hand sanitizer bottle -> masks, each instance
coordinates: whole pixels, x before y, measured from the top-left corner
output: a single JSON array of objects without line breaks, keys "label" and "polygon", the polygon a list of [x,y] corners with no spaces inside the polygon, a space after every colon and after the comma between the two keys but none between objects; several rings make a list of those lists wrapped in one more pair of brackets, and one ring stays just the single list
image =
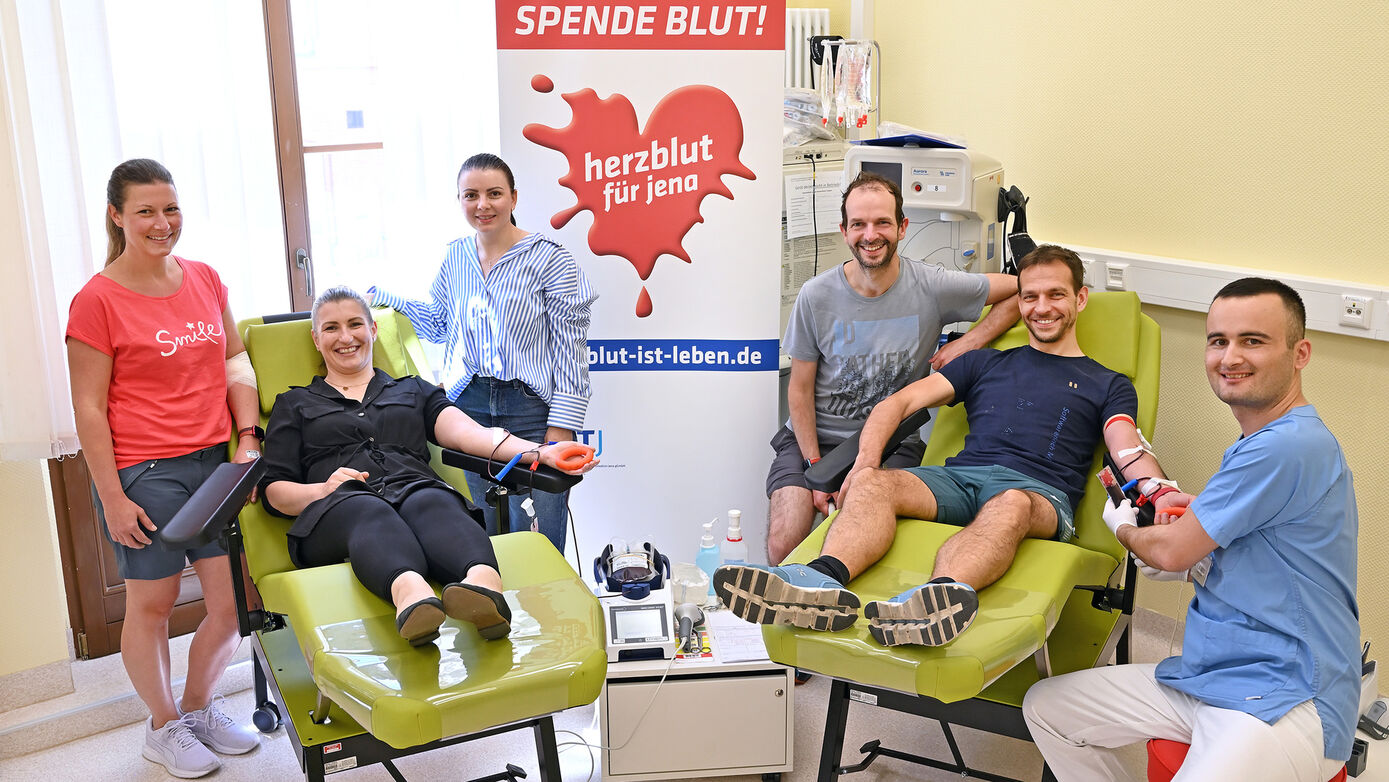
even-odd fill
[{"label": "hand sanitizer bottle", "polygon": [[713,587],[713,573],[720,563],[720,553],[713,532],[714,519],[703,524],[703,535],[700,542],[700,546],[696,558],[696,566],[708,576],[709,580],[708,596],[712,598],[715,594]]},{"label": "hand sanitizer bottle", "polygon": [[720,548],[720,556],[723,565],[738,564],[746,564],[748,551],[741,532],[741,510],[728,510],[728,519],[726,537]]}]

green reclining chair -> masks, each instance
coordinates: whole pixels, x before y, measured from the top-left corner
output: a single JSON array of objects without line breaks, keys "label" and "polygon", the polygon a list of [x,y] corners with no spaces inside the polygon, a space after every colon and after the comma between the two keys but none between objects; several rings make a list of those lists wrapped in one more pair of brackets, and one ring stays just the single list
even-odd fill
[{"label": "green reclining chair", "polygon": [[[1042,676],[1103,665],[1116,650],[1122,663],[1127,660],[1127,635],[1133,602],[1134,567],[1100,517],[1106,493],[1092,480],[1076,514],[1077,537],[1070,543],[1030,539],[1023,541],[1013,565],[1001,580],[979,592],[979,618],[955,643],[942,647],[883,647],[870,638],[865,621],[837,633],[813,632],[786,626],[765,626],[762,632],[772,661],[833,677],[818,777],[823,782],[868,766],[880,754],[986,779],[1007,780],[966,766],[948,725],[955,724],[1031,741],[1019,710],[1026,690]],[[1161,336],[1156,322],[1141,313],[1139,298],[1131,292],[1093,292],[1076,325],[1079,342],[1086,355],[1132,379],[1138,393],[1138,427],[1152,437],[1157,405]],[[950,763],[881,747],[876,741],[864,745],[865,759],[852,766],[840,766],[850,699],[939,720],[954,758]],[[929,580],[936,550],[958,527],[920,520],[899,520],[894,545],[885,557],[847,585],[864,601],[886,599]],[[939,464],[962,448],[968,423],[962,406],[940,407],[922,463]],[[788,562],[807,563],[819,555],[829,523],[822,524],[786,558]],[[1026,344],[1027,332],[1020,323],[995,341],[994,347],[1005,348]],[[1101,443],[1090,474],[1100,470],[1105,447]]]},{"label": "green reclining chair", "polygon": [[[290,521],[269,515],[259,503],[245,508],[227,534],[234,547],[243,540],[250,572],[265,609],[242,613],[242,635],[253,635],[257,697],[256,726],[268,733],[285,717],[307,780],[364,764],[383,763],[394,778],[401,779],[390,759],[520,728],[534,730],[542,780],[560,781],[552,716],[556,712],[595,701],[607,675],[602,616],[597,599],[545,537],[531,531],[497,536],[493,542],[513,616],[510,638],[486,642],[471,626],[448,620],[433,645],[413,648],[395,630],[394,607],[362,588],[347,563],[300,570],[291,565],[285,541]],[[257,375],[262,421],[267,417],[277,395],[321,372],[322,362],[311,341],[309,320],[248,319],[238,324]],[[374,365],[396,376],[415,374],[424,364],[416,335],[405,317],[389,310],[373,310],[379,327]],[[440,474],[466,493],[460,472],[443,467],[438,447],[431,445]],[[466,455],[443,451],[442,459],[458,462]],[[244,606],[238,577],[238,603]]]}]

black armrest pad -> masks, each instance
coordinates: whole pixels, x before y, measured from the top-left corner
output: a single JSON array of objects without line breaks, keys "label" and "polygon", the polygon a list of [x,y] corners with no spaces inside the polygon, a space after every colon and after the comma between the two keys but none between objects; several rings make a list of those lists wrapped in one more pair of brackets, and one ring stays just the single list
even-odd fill
[{"label": "black armrest pad", "polygon": [[247,463],[224,463],[218,467],[160,532],[159,537],[168,548],[177,549],[197,547],[218,539],[222,531],[238,514],[266,470],[263,460],[259,458]]},{"label": "black armrest pad", "polygon": [[517,464],[500,482],[491,477],[505,466],[506,461],[492,461],[487,458],[445,448],[441,452],[441,459],[446,465],[476,473],[489,482],[501,484],[511,490],[528,489],[532,488],[552,493],[561,493],[582,480],[581,476],[564,473],[548,466],[542,465],[532,472],[528,465]]},{"label": "black armrest pad", "polygon": [[[860,430],[834,448],[829,454],[825,455],[805,472],[806,483],[814,490],[830,493],[837,491],[856,459],[859,448]],[[883,458],[891,455],[902,441],[925,425],[931,416],[928,408],[921,408],[903,420],[889,439],[883,451]]]}]

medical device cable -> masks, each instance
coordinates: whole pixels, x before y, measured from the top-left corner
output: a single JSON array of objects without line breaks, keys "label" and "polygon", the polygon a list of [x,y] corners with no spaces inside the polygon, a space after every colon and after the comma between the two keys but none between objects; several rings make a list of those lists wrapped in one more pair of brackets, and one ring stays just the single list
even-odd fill
[{"label": "medical device cable", "polygon": [[817,170],[814,153],[810,153],[809,160],[812,170],[812,181],[810,190],[811,200],[812,235],[814,244],[813,259],[813,272],[812,277],[818,275],[819,243],[818,218],[816,200]]},{"label": "medical device cable", "polygon": [[[1174,607],[1173,618],[1174,626],[1169,639],[1168,657],[1174,656],[1175,639],[1181,625],[1180,621],[1176,618],[1178,612],[1180,612],[1185,601],[1186,581],[1182,581],[1178,583],[1177,601]],[[1190,571],[1188,571],[1188,578],[1190,578]]]},{"label": "medical device cable", "polygon": [[568,524],[575,557],[576,572],[583,572],[583,566],[579,554],[579,544],[577,539],[576,524],[576,518],[572,511],[572,507],[569,503],[569,496],[566,494],[565,506],[568,517]]},{"label": "medical device cable", "polygon": [[[921,258],[921,260],[925,261],[935,254],[945,250],[952,250],[956,249],[949,245],[944,245],[937,248]],[[937,265],[942,268],[946,268],[944,262],[938,262]],[[958,267],[955,268],[959,271]]]},{"label": "medical device cable", "polygon": [[620,751],[630,743],[640,728],[642,723],[648,715],[673,665],[679,658],[679,653],[673,655],[662,674],[646,705],[637,719],[629,735],[622,743],[615,745],[589,744],[586,740],[577,742],[565,742],[556,746],[568,746],[578,743],[596,749],[606,750],[610,752]]},{"label": "medical device cable", "polygon": [[[499,478],[498,474],[493,472],[493,467],[492,462],[496,461],[496,455],[501,446],[512,436],[509,430],[502,427],[493,427],[494,435],[494,447],[488,458],[488,476],[494,479]],[[495,434],[498,429],[504,434],[500,439],[496,438]]]},{"label": "medical device cable", "polygon": [[[1001,268],[1005,270],[1009,268],[1009,259],[1012,255],[1011,247],[1008,241],[1009,231],[1008,225],[1010,220],[1015,216],[1011,210],[1004,214],[1001,226],[1002,230],[1002,238],[1003,252],[1001,256]],[[1016,258],[1012,258],[1014,262],[1013,266],[1016,267]]]},{"label": "medical device cable", "polygon": [[568,734],[576,737],[579,741],[569,742],[565,742],[557,744],[557,751],[562,753],[566,748],[577,746],[581,746],[586,749],[590,763],[590,770],[584,782],[591,782],[596,771],[596,760],[593,754],[592,747],[584,740],[584,736],[576,731],[565,729],[557,729],[555,732],[557,736],[560,734]]},{"label": "medical device cable", "polygon": [[[611,752],[623,749],[634,737],[641,724],[649,713],[675,661],[680,657],[677,653],[666,666],[656,687],[627,739],[617,746],[594,745],[587,742],[582,735],[570,730],[556,731],[573,735],[580,740],[573,742],[564,742],[556,745],[560,748],[581,745],[589,748],[591,764],[590,774],[586,780],[591,780],[593,772],[595,766],[592,759],[592,749],[604,749]],[[566,509],[570,517],[570,527],[571,539],[574,545],[576,562],[578,557],[578,546],[575,517],[566,498]]]},{"label": "medical device cable", "polygon": [[[907,257],[911,257],[908,251],[911,245],[921,234],[925,229],[934,224],[944,222],[939,219],[930,219],[920,226],[904,241],[900,245],[899,255]],[[942,249],[949,249],[948,245],[935,250],[928,254],[919,258],[923,260]]]}]

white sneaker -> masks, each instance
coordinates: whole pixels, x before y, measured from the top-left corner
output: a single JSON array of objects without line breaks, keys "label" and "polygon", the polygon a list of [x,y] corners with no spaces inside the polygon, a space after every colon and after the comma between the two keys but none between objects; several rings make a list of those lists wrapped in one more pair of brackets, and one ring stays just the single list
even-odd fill
[{"label": "white sneaker", "polygon": [[220,752],[227,754],[243,754],[261,745],[257,735],[249,729],[236,723],[219,708],[224,696],[216,695],[204,709],[185,713],[184,718],[190,720],[190,728],[194,736],[203,743]]},{"label": "white sneaker", "polygon": [[221,767],[221,761],[195,737],[191,730],[192,716],[186,715],[178,720],[171,721],[158,730],[152,727],[152,717],[147,720],[145,742],[142,752],[144,758],[164,766],[169,773],[179,778],[199,778]]}]

